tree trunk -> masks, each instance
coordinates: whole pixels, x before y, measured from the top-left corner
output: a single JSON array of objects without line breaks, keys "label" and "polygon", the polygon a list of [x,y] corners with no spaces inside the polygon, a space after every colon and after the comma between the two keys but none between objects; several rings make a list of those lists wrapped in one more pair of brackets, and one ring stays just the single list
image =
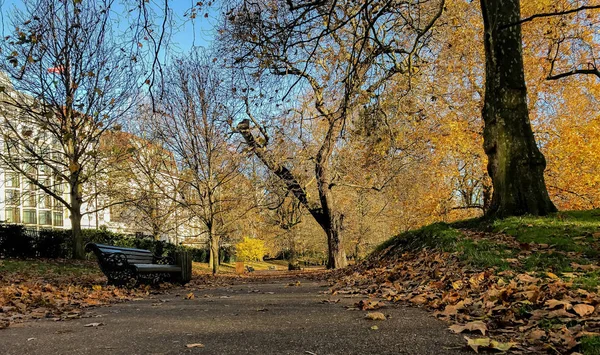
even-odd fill
[{"label": "tree trunk", "polygon": [[481,4],[485,33],[486,79],[486,88],[483,112],[484,126],[484,148],[488,158],[488,170],[493,186],[493,195],[488,215],[495,217],[529,214],[538,215],[545,215],[556,210],[548,195],[543,174],[546,164],[544,157],[537,147],[529,119],[522,52],[521,25],[502,27],[517,22],[520,18],[520,0],[481,0]]},{"label": "tree trunk", "polygon": [[322,228],[326,232],[328,243],[328,260],[327,264],[328,268],[339,268],[347,266],[347,261],[341,240],[342,215],[332,210],[331,204],[332,200],[327,163],[332,151],[334,142],[336,123],[330,121],[330,126],[326,137],[317,155],[315,165],[315,176],[317,181],[319,197],[321,208],[314,208],[309,204],[306,192],[289,169],[275,161],[269,155],[264,146],[259,144],[251,133],[249,120],[246,119],[237,125],[238,130],[254,153],[269,169],[285,183],[287,188],[310,213],[315,220]]},{"label": "tree trunk", "polygon": [[343,247],[341,238],[342,230],[343,215],[338,213],[330,213],[323,222],[322,226],[326,233],[328,244],[328,254],[327,269],[333,269],[342,268],[348,265],[345,251]]},{"label": "tree trunk", "polygon": [[79,184],[71,185],[70,198],[71,205],[69,209],[72,231],[72,235],[73,259],[84,259],[85,255],[81,225],[82,216],[81,211],[81,198],[78,193],[80,189]]},{"label": "tree trunk", "polygon": [[288,270],[292,271],[293,270],[300,270],[300,267],[298,263],[298,255],[296,247],[296,235],[294,231],[288,231],[289,234],[290,232],[290,243],[289,245],[290,249],[290,253],[288,263]]},{"label": "tree trunk", "polygon": [[209,266],[212,270],[213,275],[218,274],[219,260],[219,238],[214,232],[212,227],[209,227]]}]

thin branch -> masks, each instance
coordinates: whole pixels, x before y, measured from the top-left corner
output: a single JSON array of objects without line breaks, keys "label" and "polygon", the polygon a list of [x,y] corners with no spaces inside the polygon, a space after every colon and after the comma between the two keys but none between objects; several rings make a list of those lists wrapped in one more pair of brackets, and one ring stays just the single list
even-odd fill
[{"label": "thin branch", "polygon": [[600,5],[586,5],[578,8],[571,9],[563,11],[551,12],[534,14],[534,15],[527,17],[515,22],[504,25],[499,27],[499,30],[503,30],[507,28],[523,24],[524,23],[529,22],[535,19],[540,18],[550,17],[557,16],[561,16],[578,12],[587,10],[600,9]]}]

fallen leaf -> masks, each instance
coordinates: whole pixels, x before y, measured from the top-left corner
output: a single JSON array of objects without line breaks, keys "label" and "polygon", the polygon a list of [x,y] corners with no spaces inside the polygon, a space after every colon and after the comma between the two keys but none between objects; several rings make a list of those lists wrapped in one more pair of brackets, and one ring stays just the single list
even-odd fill
[{"label": "fallen leaf", "polygon": [[340,301],[340,299],[323,299],[325,300],[322,300],[319,302],[324,304],[327,303],[339,303]]},{"label": "fallen leaf", "polygon": [[572,308],[572,306],[570,302],[553,299],[549,299],[544,303],[548,308],[549,309],[554,309],[559,307],[563,307],[563,308],[568,310]]},{"label": "fallen leaf", "polygon": [[204,344],[198,343],[194,343],[190,344],[187,344],[186,347],[189,348],[203,348],[204,346]]},{"label": "fallen leaf", "polygon": [[386,320],[386,318],[384,314],[380,312],[369,312],[365,317],[366,319],[373,320]]},{"label": "fallen leaf", "polygon": [[546,272],[546,275],[552,279],[557,280],[560,278],[555,274],[551,272]]},{"label": "fallen leaf", "polygon": [[97,323],[90,323],[83,326],[85,327],[97,327],[105,325],[104,323],[99,322]]},{"label": "fallen leaf", "polygon": [[506,352],[516,345],[518,345],[516,343],[512,342],[508,342],[504,343],[493,340],[491,340],[489,347],[500,351],[502,352]]},{"label": "fallen leaf", "polygon": [[190,293],[186,295],[185,298],[186,299],[191,300],[195,298],[195,297],[194,293]]},{"label": "fallen leaf", "polygon": [[385,305],[383,302],[371,300],[362,300],[354,304],[354,308],[355,307],[361,310],[374,310],[385,307]]},{"label": "fallen leaf", "polygon": [[456,324],[449,327],[452,331],[456,333],[460,333],[466,330],[470,331],[474,331],[478,330],[485,336],[486,332],[488,329],[486,325],[486,324],[481,321],[473,321],[463,325]]},{"label": "fallen leaf", "polygon": [[410,299],[410,302],[416,304],[425,304],[427,303],[427,299],[422,295],[418,295]]},{"label": "fallen leaf", "polygon": [[372,330],[378,330],[379,329],[378,326],[374,325],[369,328]]},{"label": "fallen leaf", "polygon": [[582,317],[592,314],[595,310],[595,307],[585,304],[578,304],[574,306],[573,305],[573,310],[579,315]]},{"label": "fallen leaf", "polygon": [[479,347],[488,347],[490,344],[490,339],[488,338],[479,338],[473,339],[466,336],[464,337],[467,341],[469,346],[477,353],[478,353]]},{"label": "fallen leaf", "polygon": [[546,336],[546,332],[544,330],[540,329],[535,329],[529,333],[528,337],[527,337],[529,341],[533,342],[538,341],[540,340]]}]

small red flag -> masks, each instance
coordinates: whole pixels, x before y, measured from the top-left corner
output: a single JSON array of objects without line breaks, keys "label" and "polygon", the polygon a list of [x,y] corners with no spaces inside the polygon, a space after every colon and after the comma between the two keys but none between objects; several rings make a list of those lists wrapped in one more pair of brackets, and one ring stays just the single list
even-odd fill
[{"label": "small red flag", "polygon": [[59,74],[63,72],[64,68],[63,66],[58,66],[56,67],[52,67],[47,69],[47,71],[48,73]]}]

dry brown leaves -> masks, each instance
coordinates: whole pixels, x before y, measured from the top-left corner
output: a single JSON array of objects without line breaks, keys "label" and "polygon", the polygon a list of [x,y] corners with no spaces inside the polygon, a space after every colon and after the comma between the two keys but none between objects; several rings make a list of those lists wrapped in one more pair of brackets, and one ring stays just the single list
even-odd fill
[{"label": "dry brown leaves", "polygon": [[47,318],[57,321],[82,317],[88,308],[142,297],[147,295],[151,292],[147,286],[134,289],[119,288],[114,286],[104,286],[106,279],[101,274],[77,275],[37,275],[17,273],[4,274],[0,282],[0,329],[8,327],[10,324],[26,320]]},{"label": "dry brown leaves", "polygon": [[[405,302],[432,310],[435,316],[452,324],[450,328],[453,332],[470,334],[473,338],[466,337],[469,346],[475,350],[482,347],[505,351],[509,349],[524,352],[549,351],[565,353],[575,351],[581,337],[600,333],[600,297],[597,293],[575,288],[568,278],[552,274],[517,273],[512,271],[498,272],[494,269],[478,270],[463,265],[455,254],[426,250],[415,253],[405,253],[395,258],[358,265],[337,280],[332,289],[333,294],[361,294],[380,297],[391,302]],[[485,335],[490,338],[476,338]]]}]

